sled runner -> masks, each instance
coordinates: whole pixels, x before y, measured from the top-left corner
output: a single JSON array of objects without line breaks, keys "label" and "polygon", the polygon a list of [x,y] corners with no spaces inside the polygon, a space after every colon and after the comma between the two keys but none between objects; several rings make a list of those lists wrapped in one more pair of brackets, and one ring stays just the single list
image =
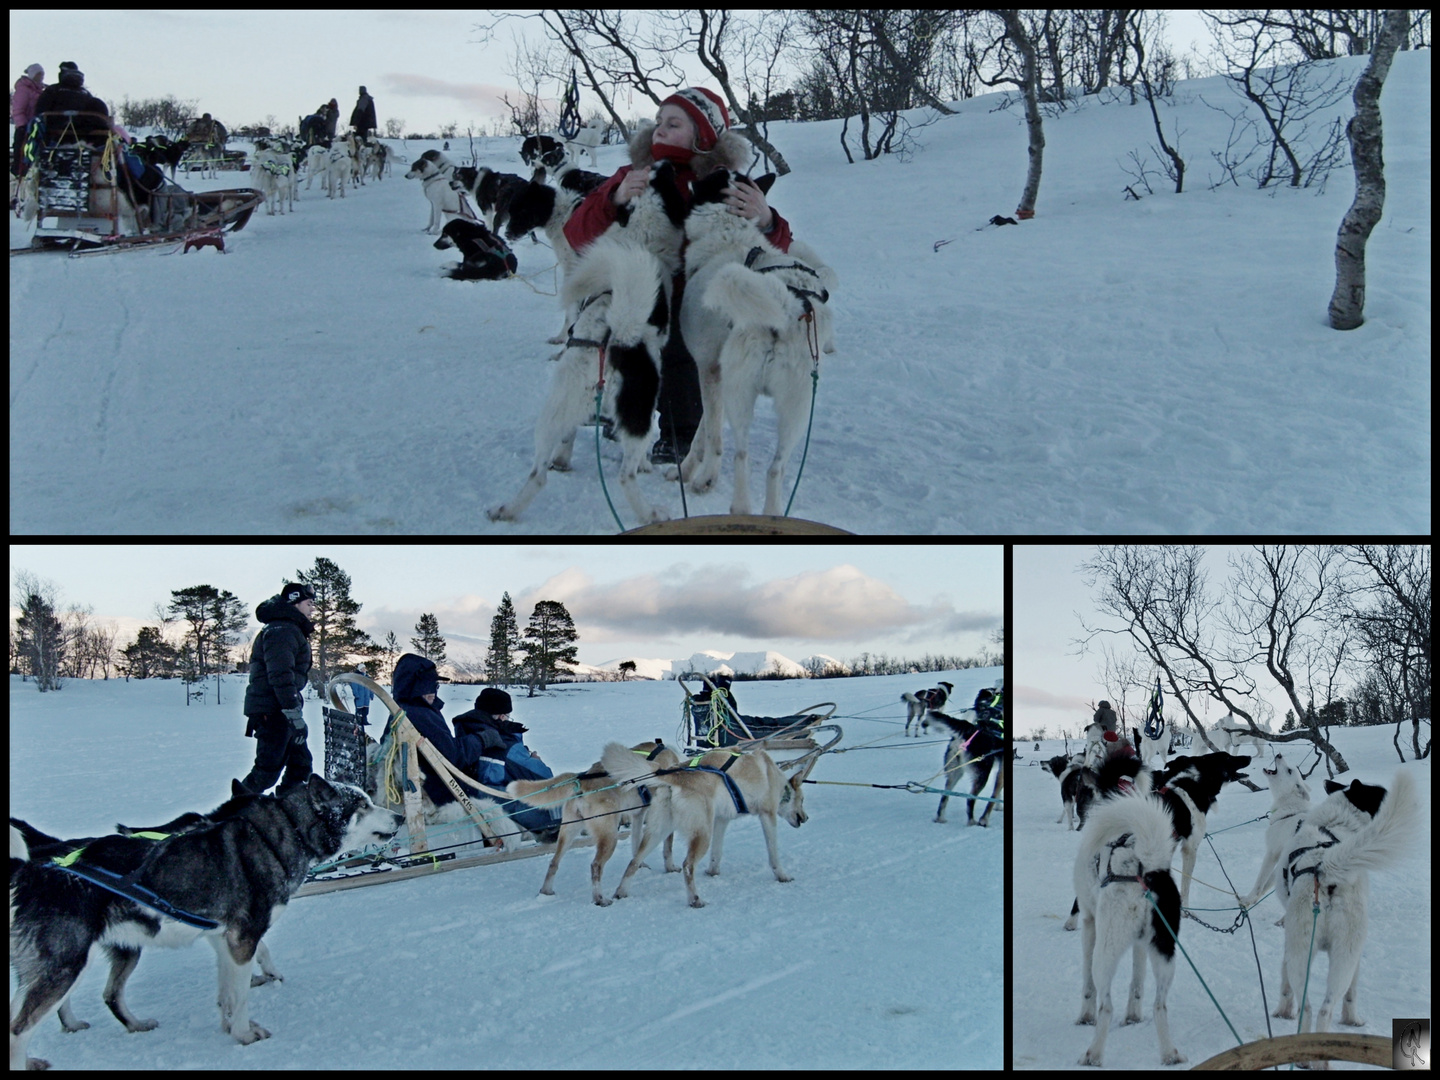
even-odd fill
[{"label": "sled runner", "polygon": [[36,205],[36,230],[29,251],[90,247],[120,249],[175,242],[242,229],[263,198],[261,192],[248,188],[193,193],[168,180],[151,166],[140,179],[130,174],[121,142],[108,130],[109,118],[97,113],[66,111],[40,114],[31,135],[32,174],[19,187],[23,195],[29,185]]}]

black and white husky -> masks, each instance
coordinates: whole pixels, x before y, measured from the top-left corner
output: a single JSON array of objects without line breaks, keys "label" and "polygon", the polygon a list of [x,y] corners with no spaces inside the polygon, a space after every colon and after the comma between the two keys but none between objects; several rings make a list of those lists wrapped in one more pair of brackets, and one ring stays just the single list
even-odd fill
[{"label": "black and white husky", "polygon": [[[1074,884],[1082,919],[1083,991],[1081,1012],[1077,1023],[1097,1026],[1093,1041],[1078,1063],[1100,1067],[1113,1012],[1111,986],[1116,969],[1127,951],[1133,953],[1132,977],[1125,1023],[1140,1022],[1146,957],[1155,971],[1155,1021],[1163,1064],[1176,1064],[1185,1060],[1173,1043],[1168,1026],[1167,995],[1174,975],[1175,937],[1179,933],[1181,902],[1170,868],[1174,847],[1171,816],[1159,799],[1134,791],[1116,796],[1092,810],[1081,836],[1081,846],[1074,865]],[[1154,898],[1159,914],[1146,897],[1147,891]]]},{"label": "black and white husky", "polygon": [[[425,232],[437,236],[450,217],[459,216],[462,212],[460,193],[452,186],[454,163],[439,151],[431,149],[422,153],[405,175],[407,179],[421,179],[424,193],[430,205],[430,215]],[[332,163],[332,174],[336,166]]]},{"label": "black and white husky", "polygon": [[809,246],[795,240],[786,254],[764,238],[756,223],[729,212],[723,190],[732,184],[752,182],[736,173],[719,169],[693,184],[691,209],[686,222],[686,285],[679,326],[700,373],[703,414],[701,426],[679,473],[696,493],[710,490],[718,477],[722,450],[722,419],[729,421],[735,442],[733,514],[749,514],[748,443],[756,399],[763,393],[774,401],[778,424],[777,449],[768,469],[764,515],[781,515],[785,464],[804,435],[812,397],[812,350],[835,351],[829,295],[838,283],[834,273]]},{"label": "black and white husky", "polygon": [[636,479],[653,440],[654,410],[659,386],[660,354],[669,333],[672,275],[678,270],[684,209],[672,166],[661,164],[653,172],[649,189],[621,210],[616,224],[585,250],[564,282],[561,298],[578,312],[568,329],[568,338],[535,429],[535,458],[521,490],[508,502],[487,512],[491,520],[514,520],[546,483],[548,469],[568,470],[578,426],[594,413],[597,382],[604,378],[603,415],[612,417],[623,454],[618,481],[641,523],[664,520],[668,516],[644,497]]},{"label": "black and white husky", "polygon": [[342,852],[394,836],[402,818],[375,805],[362,790],[314,776],[281,796],[243,798],[218,822],[156,842],[120,835],[95,838],[80,854],[79,861],[123,876],[180,911],[219,925],[209,930],[172,917],[54,866],[42,851],[31,852],[25,836],[30,827],[17,819],[10,831],[10,956],[17,987],[11,1010],[10,1068],[45,1067],[45,1063],[27,1058],[26,1046],[35,1026],[64,1002],[96,944],[110,952],[113,968],[104,994],[107,1004],[130,1030],[148,1030],[156,1022],[134,1020],[123,1003],[124,986],[144,946],[183,947],[204,936],[215,949],[219,964],[219,1000],[222,1030],[244,1045],[270,1036],[249,1017],[250,967],[264,935],[315,864]]},{"label": "black and white husky", "polygon": [[[1153,788],[1154,794],[1170,818],[1174,839],[1182,854],[1182,904],[1188,904],[1189,887],[1200,844],[1206,833],[1206,816],[1213,807],[1224,784],[1246,778],[1240,770],[1250,764],[1250,757],[1217,752],[1197,757],[1183,756],[1178,758],[1163,772],[1154,774],[1140,766],[1138,759],[1112,756],[1097,771],[1097,790],[1103,796],[1112,796],[1131,787],[1119,778],[1127,774],[1133,778],[1133,789],[1148,793]],[[1064,929],[1074,930],[1079,909],[1078,898]]]},{"label": "black and white husky", "polygon": [[913,723],[915,736],[919,738],[922,728],[928,732],[929,720],[926,714],[928,709],[943,709],[953,689],[953,684],[942,681],[936,687],[914,692],[902,692],[902,700],[907,704],[907,714],[905,734],[909,736]]},{"label": "black and white husky", "polygon": [[[1364,1022],[1356,1013],[1359,964],[1367,930],[1368,870],[1384,868],[1417,851],[1414,827],[1419,814],[1414,782],[1408,771],[1397,771],[1391,790],[1354,781],[1348,787],[1326,780],[1329,798],[1311,811],[1286,843],[1280,857],[1278,887],[1285,910],[1285,950],[1281,976],[1281,999],[1274,1016],[1294,1019],[1296,997],[1303,994],[1312,935],[1315,950],[1328,952],[1330,959],[1324,994],[1315,1023],[1317,1033],[1329,1031],[1335,1004],[1343,999],[1341,1023],[1360,1027]],[[1311,997],[1302,1020],[1302,1032],[1310,1031]],[[1312,914],[1315,904],[1321,909],[1318,918]]]}]

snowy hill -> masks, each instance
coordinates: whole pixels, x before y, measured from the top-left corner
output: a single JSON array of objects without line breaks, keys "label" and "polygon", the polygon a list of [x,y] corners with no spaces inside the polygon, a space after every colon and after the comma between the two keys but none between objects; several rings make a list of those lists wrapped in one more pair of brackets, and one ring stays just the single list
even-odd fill
[{"label": "snowy hill", "polygon": [[[265,938],[286,981],[251,992],[251,1016],[274,1036],[243,1048],[218,1030],[214,957],[204,944],[183,950],[145,949],[126,997],[136,1014],[160,1020],[157,1031],[128,1034],[103,1006],[104,962],[83,974],[70,1001],[90,1030],[65,1035],[53,1015],[37,1028],[30,1051],[64,1069],[435,1069],[669,1068],[1002,1068],[1005,1030],[1003,813],[986,829],[965,827],[963,804],[951,803],[948,824],[934,824],[934,796],[819,783],[804,790],[809,821],[798,830],[783,826],[779,844],[790,884],[773,879],[757,822],[737,820],[727,832],[721,876],[699,882],[708,907],[690,909],[679,876],[641,870],[627,899],[599,909],[589,899],[590,848],[567,854],[550,897],[537,897],[547,860],[529,859],[295,900]],[[251,763],[255,743],[243,737],[243,679],[225,680],[225,705],[186,706],[179,682],[73,682],[48,695],[12,677],[10,688],[10,812],[57,836],[95,835],[119,821],[149,823],[218,805]],[[836,700],[847,746],[886,746],[821,758],[814,780],[893,784],[930,779],[940,767],[944,747],[932,739],[903,739],[900,695],[913,676],[756,683],[746,688],[746,709],[783,716],[825,699]],[[557,771],[588,768],[607,741],[674,737],[682,694],[672,682],[578,684],[517,703],[516,718],[531,728],[527,740]],[[991,667],[942,674],[971,696],[999,672]],[[467,709],[475,687],[444,686],[447,716]],[[317,764],[323,752],[319,707],[310,700],[305,709]],[[617,883],[631,849],[625,841],[605,872],[607,892]]]},{"label": "snowy hill", "polygon": [[[914,157],[847,164],[838,147],[840,122],[772,126],[771,136],[795,169],[772,189],[772,204],[834,266],[837,352],[822,359],[812,441],[794,513],[861,533],[1282,533],[1430,531],[1431,51],[1398,53],[1382,96],[1387,190],[1384,216],[1369,242],[1367,324],[1346,334],[1325,326],[1337,229],[1354,193],[1348,165],[1321,191],[1207,186],[1231,122],[1209,105],[1241,106],[1219,78],[1180,83],[1162,115],[1190,164],[1187,191],[1126,200],[1123,162],[1155,141],[1147,108],[1090,99],[1045,122],[1045,167],[1035,220],[998,229],[985,223],[1015,209],[1028,161],[1022,110],[991,93],[918,132]],[[531,465],[534,426],[550,377],[548,337],[561,329],[549,250],[526,240],[517,245],[521,279],[459,283],[439,276],[455,259],[422,234],[428,205],[404,168],[430,144],[400,143],[394,177],[331,201],[305,190],[293,215],[255,218],[221,253],[150,251],[77,258],[29,255],[11,260],[11,533],[326,534],[608,533],[614,529],[597,476],[594,429],[582,427],[572,472],[553,477],[518,524],[490,523],[482,512],[513,495]],[[773,410],[762,400],[751,449],[757,476],[774,444]],[[726,513],[731,497],[728,460],[715,492],[687,498],[691,513]],[[515,140],[482,141],[478,164],[519,172]],[[679,517],[682,500],[658,471],[640,477],[646,496]],[[1312,123],[1318,131],[1353,109],[1348,98]],[[623,147],[599,149],[606,173],[626,161]],[[608,478],[619,468],[616,443],[598,449]],[[12,219],[11,248],[28,243],[26,229]],[[1366,56],[1332,62],[1357,76]],[[238,186],[236,174],[200,186]]]}]

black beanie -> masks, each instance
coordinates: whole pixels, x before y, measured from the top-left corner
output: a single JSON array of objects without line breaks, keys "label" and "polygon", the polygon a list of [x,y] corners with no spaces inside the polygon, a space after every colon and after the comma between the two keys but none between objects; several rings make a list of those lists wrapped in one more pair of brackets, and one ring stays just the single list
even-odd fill
[{"label": "black beanie", "polygon": [[512,703],[510,695],[504,691],[493,687],[484,689],[476,699],[476,708],[495,716],[510,714],[512,710]]},{"label": "black beanie", "polygon": [[288,604],[295,604],[306,599],[315,600],[315,590],[308,584],[286,583],[279,594],[282,601]]}]

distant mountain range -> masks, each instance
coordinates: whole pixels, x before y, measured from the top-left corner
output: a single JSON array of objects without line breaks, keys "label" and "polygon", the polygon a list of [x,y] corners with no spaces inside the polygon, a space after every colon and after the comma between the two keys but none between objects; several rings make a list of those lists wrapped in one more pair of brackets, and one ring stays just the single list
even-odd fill
[{"label": "distant mountain range", "polygon": [[848,673],[848,666],[833,657],[817,654],[796,661],[774,651],[739,652],[731,653],[707,650],[682,659],[656,659],[636,657],[620,657],[597,666],[575,665],[576,674],[611,677],[618,672],[622,663],[631,662],[636,665],[633,677],[645,679],[673,679],[690,672],[709,674],[754,675],[773,673],[786,677],[805,677],[816,665],[827,665]]}]

